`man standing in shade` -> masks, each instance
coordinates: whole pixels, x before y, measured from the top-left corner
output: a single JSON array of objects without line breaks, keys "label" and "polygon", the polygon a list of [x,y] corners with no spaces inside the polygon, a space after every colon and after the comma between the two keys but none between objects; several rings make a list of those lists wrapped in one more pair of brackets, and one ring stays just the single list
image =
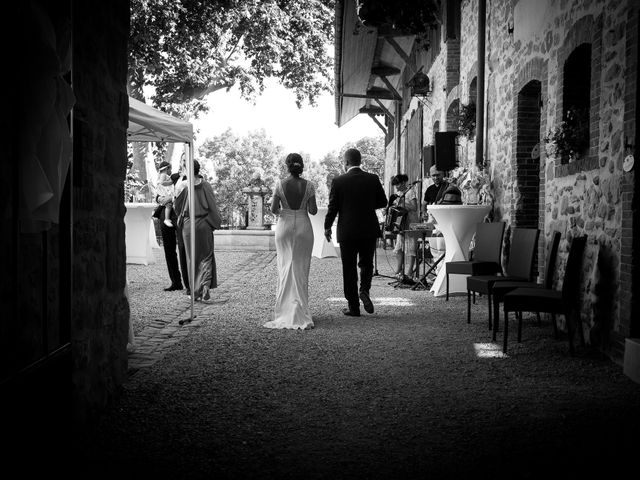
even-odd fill
[{"label": "man standing in shade", "polygon": [[[178,264],[178,258],[176,249],[177,245],[177,233],[176,229],[177,215],[172,207],[170,219],[172,222],[172,227],[162,221],[160,224],[164,253],[171,284],[163,290],[168,291],[183,290],[183,284],[180,271]],[[175,195],[167,193],[166,195],[156,195],[156,202],[163,205],[169,201],[173,201]],[[171,165],[167,162],[162,162],[159,168],[164,168],[174,183],[175,190],[175,184],[179,177],[171,174]]]},{"label": "man standing in shade", "polygon": [[[360,316],[360,299],[367,313],[374,313],[374,307],[369,295],[374,269],[373,262],[377,241],[381,236],[379,221],[376,213],[377,209],[384,208],[387,204],[386,194],[377,175],[365,172],[361,168],[361,154],[357,149],[351,148],[344,153],[344,161],[346,173],[334,178],[331,187],[328,208],[324,223],[325,237],[330,243],[332,233],[331,229],[337,215],[338,218],[337,231],[337,240],[340,245],[340,252],[342,263],[344,294],[349,306],[343,309],[343,314],[349,316]],[[357,267],[360,267],[360,286],[358,289],[358,274]]]}]

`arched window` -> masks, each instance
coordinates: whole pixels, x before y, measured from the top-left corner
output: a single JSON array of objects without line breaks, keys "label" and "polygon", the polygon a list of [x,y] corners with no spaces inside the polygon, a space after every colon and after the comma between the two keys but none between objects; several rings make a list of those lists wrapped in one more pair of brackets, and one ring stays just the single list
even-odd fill
[{"label": "arched window", "polygon": [[476,103],[477,97],[477,76],[471,80],[471,81],[469,85],[469,103]]},{"label": "arched window", "polygon": [[[589,130],[591,90],[591,44],[583,43],[574,49],[565,62],[563,69],[563,95],[562,112],[566,135],[578,154],[583,155],[588,151],[590,136]],[[563,163],[569,162],[569,157],[562,159]]]}]

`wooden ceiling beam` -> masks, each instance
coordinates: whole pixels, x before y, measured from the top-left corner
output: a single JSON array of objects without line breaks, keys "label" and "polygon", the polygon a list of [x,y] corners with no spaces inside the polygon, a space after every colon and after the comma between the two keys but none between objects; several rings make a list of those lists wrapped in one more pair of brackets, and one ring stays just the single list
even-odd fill
[{"label": "wooden ceiling beam", "polygon": [[376,102],[379,106],[385,113],[391,122],[393,122],[395,121],[394,116],[382,103],[379,99],[375,99]]},{"label": "wooden ceiling beam", "polygon": [[397,43],[395,39],[391,37],[385,37],[385,39],[389,44],[404,61],[407,65],[411,64],[409,55],[403,50],[401,46]]},{"label": "wooden ceiling beam", "polygon": [[401,72],[401,70],[395,67],[388,65],[383,64],[372,67],[371,74],[377,76],[382,77],[382,76],[386,77],[390,76],[399,75]]},{"label": "wooden ceiling beam", "polygon": [[369,116],[376,124],[382,131],[384,134],[386,138],[387,135],[387,131],[385,127],[377,120],[374,115],[370,114],[369,115]]},{"label": "wooden ceiling beam", "polygon": [[392,92],[384,88],[380,87],[372,87],[367,90],[365,94],[349,93],[342,93],[339,95],[343,97],[358,98],[380,99],[385,100],[397,100],[397,99]]},{"label": "wooden ceiling beam", "polygon": [[359,109],[359,113],[373,115],[385,115],[385,111],[379,107],[378,106],[366,105],[368,106],[364,106]]},{"label": "wooden ceiling beam", "polygon": [[380,78],[383,82],[387,88],[394,96],[396,100],[402,100],[402,97],[393,86],[386,77],[387,76],[380,76]]}]

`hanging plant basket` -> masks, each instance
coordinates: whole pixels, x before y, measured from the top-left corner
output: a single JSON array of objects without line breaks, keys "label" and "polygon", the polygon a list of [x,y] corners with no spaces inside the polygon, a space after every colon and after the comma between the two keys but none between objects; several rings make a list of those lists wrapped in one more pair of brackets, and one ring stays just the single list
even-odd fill
[{"label": "hanging plant basket", "polygon": [[428,48],[427,36],[430,28],[441,22],[440,17],[440,9],[434,0],[400,0],[393,2],[386,0],[355,0],[358,17],[364,26],[378,28],[387,27],[406,35],[415,35],[417,42]]}]

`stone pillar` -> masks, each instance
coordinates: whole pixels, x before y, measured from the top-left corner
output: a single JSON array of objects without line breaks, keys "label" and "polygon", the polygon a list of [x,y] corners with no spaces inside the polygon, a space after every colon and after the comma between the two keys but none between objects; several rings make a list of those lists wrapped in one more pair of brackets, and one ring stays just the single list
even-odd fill
[{"label": "stone pillar", "polygon": [[264,197],[272,192],[266,185],[255,185],[253,186],[249,186],[242,189],[243,193],[248,196],[248,222],[247,229],[252,230],[263,230],[267,228],[264,221]]}]

